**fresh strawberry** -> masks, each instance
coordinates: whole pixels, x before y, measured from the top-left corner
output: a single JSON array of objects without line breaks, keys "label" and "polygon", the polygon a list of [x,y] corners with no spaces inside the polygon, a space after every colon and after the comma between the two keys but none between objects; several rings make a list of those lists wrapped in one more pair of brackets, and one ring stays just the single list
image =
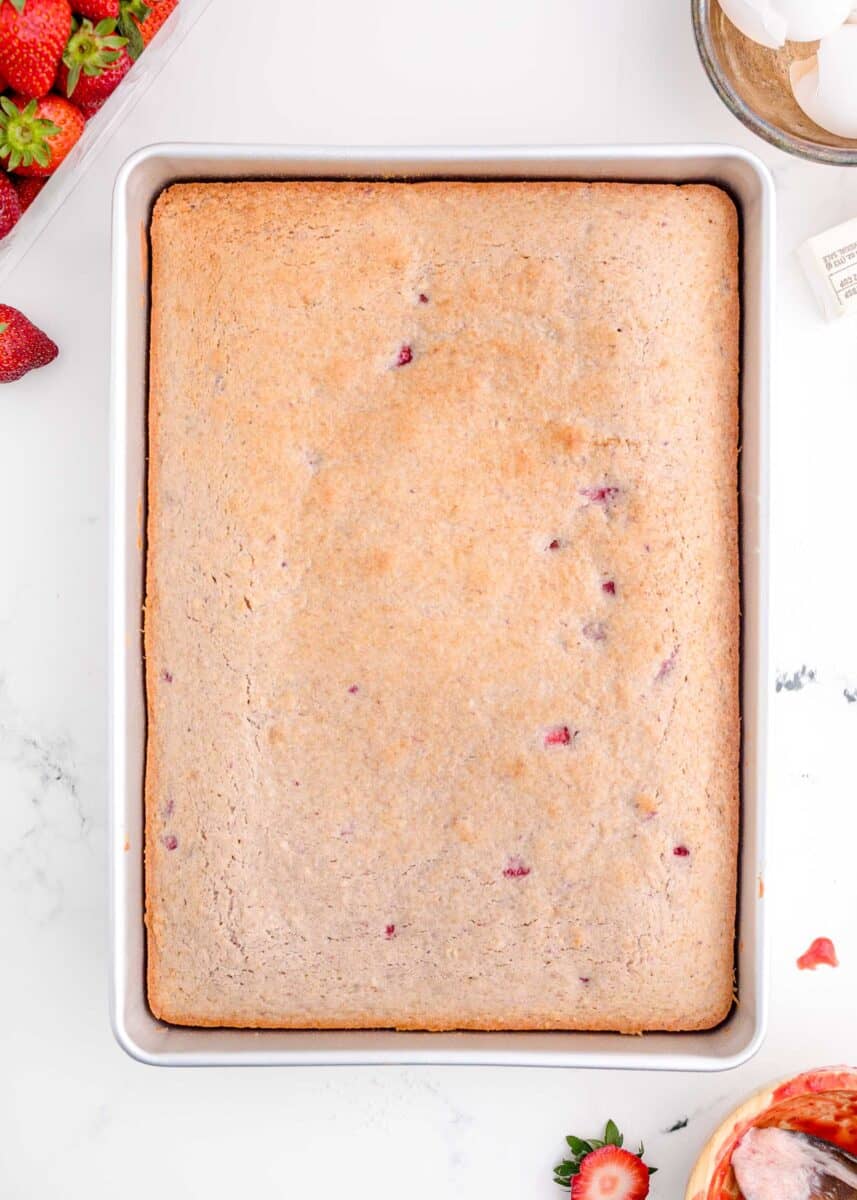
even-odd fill
[{"label": "fresh strawberry", "polygon": [[81,135],[85,126],[84,116],[74,104],[60,96],[52,95],[28,101],[24,98],[12,95],[0,97],[0,159],[5,159],[8,169],[20,175],[41,177],[50,175],[59,167]]},{"label": "fresh strawberry", "polygon": [[13,182],[5,172],[0,171],[0,239],[4,238],[18,221],[23,211],[18,193]]},{"label": "fresh strawberry", "polygon": [[32,177],[28,178],[16,177],[14,181],[22,214],[29,208],[47,182],[45,178]]},{"label": "fresh strawberry", "polygon": [[[107,67],[97,75],[81,75],[73,94],[74,101],[87,120],[97,113],[134,64],[126,50],[122,50],[118,59]],[[65,68],[61,65],[59,74],[60,86],[67,89],[69,85],[64,77]]]},{"label": "fresh strawberry", "polygon": [[71,31],[72,13],[68,0],[0,0],[0,72],[12,88],[29,98],[44,96],[53,86],[58,66]]},{"label": "fresh strawberry", "polygon": [[643,1163],[643,1145],[636,1155],[623,1148],[623,1136],[611,1119],[606,1126],[603,1139],[584,1140],[573,1136],[565,1138],[572,1152],[572,1158],[563,1160],[554,1170],[555,1182],[565,1188],[570,1188],[570,1200],[642,1200],[649,1195],[649,1177],[656,1170]]},{"label": "fresh strawberry", "polygon": [[58,356],[58,348],[50,338],[34,325],[18,310],[8,305],[0,304],[0,383],[11,382],[18,379],[32,369],[46,365]]},{"label": "fresh strawberry", "polygon": [[136,59],[143,50],[151,41],[177,6],[179,0],[120,0],[120,32],[129,39],[128,51],[132,59]]},{"label": "fresh strawberry", "polygon": [[75,10],[81,15],[97,22],[106,19],[113,19],[118,21],[119,15],[119,0],[75,0]]},{"label": "fresh strawberry", "polygon": [[57,81],[60,89],[69,96],[87,117],[97,111],[131,67],[132,62],[125,49],[127,39],[116,34],[117,21],[104,19],[95,26],[85,18],[74,30],[65,50],[58,72]]}]

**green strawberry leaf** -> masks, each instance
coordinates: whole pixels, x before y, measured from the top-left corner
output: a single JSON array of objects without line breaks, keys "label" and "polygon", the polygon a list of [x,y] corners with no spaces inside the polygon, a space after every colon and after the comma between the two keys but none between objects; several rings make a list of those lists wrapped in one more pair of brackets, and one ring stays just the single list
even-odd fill
[{"label": "green strawberry leaf", "polygon": [[138,24],[146,20],[151,13],[151,8],[142,0],[121,0],[119,23],[119,32],[128,39],[128,54],[134,62],[146,48]]},{"label": "green strawberry leaf", "polygon": [[607,1123],[605,1129],[604,1138],[605,1144],[615,1146],[621,1148],[624,1140],[617,1126],[611,1118]]},{"label": "green strawberry leaf", "polygon": [[573,1153],[577,1156],[585,1155],[591,1152],[593,1147],[590,1143],[572,1135],[566,1136],[566,1141]]}]

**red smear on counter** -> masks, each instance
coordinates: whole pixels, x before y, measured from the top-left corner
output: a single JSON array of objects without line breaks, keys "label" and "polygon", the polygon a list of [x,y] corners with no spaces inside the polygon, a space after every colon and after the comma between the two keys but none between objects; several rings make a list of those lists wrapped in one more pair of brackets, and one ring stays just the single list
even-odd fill
[{"label": "red smear on counter", "polygon": [[835,968],[839,966],[833,942],[828,938],[821,937],[814,940],[807,951],[797,959],[797,965],[800,970],[814,970],[821,965],[827,965]]}]

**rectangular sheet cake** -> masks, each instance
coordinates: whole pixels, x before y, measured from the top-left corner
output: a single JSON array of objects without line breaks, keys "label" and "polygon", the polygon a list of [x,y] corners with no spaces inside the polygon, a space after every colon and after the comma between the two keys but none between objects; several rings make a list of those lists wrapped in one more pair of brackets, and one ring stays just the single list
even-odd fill
[{"label": "rectangular sheet cake", "polygon": [[738,230],[733,202],[717,187],[529,182],[176,184],[160,197],[153,216],[146,639],[148,709],[146,879],[149,1005],[173,1024],[265,1027],[684,1030],[715,1026],[732,1006],[739,764],[737,469],[738,425]]}]

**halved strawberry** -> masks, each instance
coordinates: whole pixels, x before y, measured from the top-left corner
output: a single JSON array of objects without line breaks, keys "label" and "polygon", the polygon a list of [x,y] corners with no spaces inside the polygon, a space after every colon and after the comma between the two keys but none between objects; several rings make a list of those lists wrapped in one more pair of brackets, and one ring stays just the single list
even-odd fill
[{"label": "halved strawberry", "polygon": [[641,1159],[627,1150],[613,1146],[606,1146],[595,1150],[583,1160],[579,1173],[572,1178],[570,1194],[573,1200],[641,1200],[649,1195],[649,1171]]},{"label": "halved strawberry", "polygon": [[648,1167],[643,1160],[644,1149],[641,1145],[636,1155],[623,1148],[623,1136],[611,1119],[606,1125],[603,1138],[586,1140],[573,1136],[565,1138],[573,1156],[561,1162],[554,1170],[554,1182],[565,1188],[570,1188],[570,1200],[642,1200],[649,1195],[649,1179],[656,1169]]},{"label": "halved strawberry", "polygon": [[8,169],[20,175],[41,177],[51,175],[64,160],[82,133],[85,126],[85,119],[77,107],[56,94],[27,102],[25,98],[13,95],[0,97],[0,157]]},{"label": "halved strawberry", "polygon": [[103,20],[94,26],[90,20],[84,19],[75,28],[68,42],[58,72],[57,81],[61,90],[77,104],[87,117],[93,114],[106,100],[133,64],[125,50],[127,39],[116,34],[117,21]]}]

